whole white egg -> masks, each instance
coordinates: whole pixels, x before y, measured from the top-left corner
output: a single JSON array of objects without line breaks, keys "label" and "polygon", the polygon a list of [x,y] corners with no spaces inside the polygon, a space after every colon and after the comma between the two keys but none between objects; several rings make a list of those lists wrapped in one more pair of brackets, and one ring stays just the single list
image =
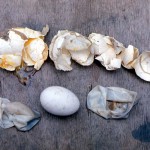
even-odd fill
[{"label": "whole white egg", "polygon": [[79,109],[80,105],[79,99],[77,97],[74,93],[67,89],[63,87],[57,86],[52,86],[43,90],[40,96],[40,101],[43,108],[48,112],[55,115],[62,116],[66,116],[70,115],[74,113]]}]

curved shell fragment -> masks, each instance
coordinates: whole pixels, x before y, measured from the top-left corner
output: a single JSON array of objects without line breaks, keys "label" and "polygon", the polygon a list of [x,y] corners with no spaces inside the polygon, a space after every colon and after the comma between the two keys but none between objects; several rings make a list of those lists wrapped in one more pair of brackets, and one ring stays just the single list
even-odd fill
[{"label": "curved shell fragment", "polygon": [[149,81],[150,83],[150,51],[146,51],[144,52],[134,61],[133,68],[134,68],[137,75],[142,79],[146,81]]},{"label": "curved shell fragment", "polygon": [[49,47],[49,54],[50,58],[54,61],[55,67],[59,70],[69,71],[72,70],[71,63],[71,58],[77,62],[78,63],[84,66],[87,66],[93,63],[94,57],[93,53],[92,55],[90,49],[91,43],[87,38],[78,33],[66,30],[60,30],[62,31],[58,31],[58,34],[54,36],[51,43]]},{"label": "curved shell fragment", "polygon": [[[27,28],[13,28],[9,30],[8,35],[8,40],[4,40],[3,38],[0,38],[0,67],[7,70],[12,71],[14,71],[16,68],[21,66],[22,62],[23,59],[27,64],[27,66],[35,66],[33,67],[37,70],[39,70],[44,62],[47,58],[48,54],[48,48],[46,43],[44,43],[43,39],[44,35],[39,31],[37,31]],[[48,31],[48,27],[47,25],[43,32],[47,33],[45,32]]]},{"label": "curved shell fragment", "polygon": [[92,42],[91,51],[95,56],[96,54],[96,58],[95,59],[101,62],[102,65],[108,70],[115,70],[121,67],[121,58],[120,60],[119,55],[125,48],[122,43],[119,42],[113,38],[108,36],[100,35],[102,34],[93,33],[91,34],[90,34],[88,38]]},{"label": "curved shell fragment", "polygon": [[133,63],[136,58],[137,60],[138,55],[139,57],[139,53],[138,49],[131,45],[129,45],[128,48],[124,49],[122,53],[121,54],[122,64],[125,68],[129,69],[133,69]]},{"label": "curved shell fragment", "polygon": [[28,38],[37,38],[45,36],[43,35],[42,32],[30,29],[31,28],[24,27],[26,28],[12,28],[12,30],[17,31],[23,34]]},{"label": "curved shell fragment", "polygon": [[108,50],[110,47],[106,42],[104,38],[106,36],[99,34],[95,33],[91,33],[88,38],[92,43],[91,50],[91,52],[95,55],[100,55]]},{"label": "curved shell fragment", "polygon": [[9,31],[8,34],[8,40],[4,40],[3,38],[0,38],[0,55],[7,54],[17,54],[21,55],[22,54],[22,50],[24,47],[24,42],[25,44],[26,40],[22,39],[22,37],[13,31]]},{"label": "curved shell fragment", "polygon": [[23,51],[23,58],[24,62],[28,65],[26,66],[35,66],[33,67],[37,70],[39,70],[44,62],[47,58],[48,54],[48,48],[47,46],[42,39],[38,38],[34,38],[36,39],[30,39],[25,43],[25,47]]},{"label": "curved shell fragment", "polygon": [[68,34],[67,31],[68,30],[64,30],[62,31],[58,31],[58,34],[53,37],[55,38],[53,38],[49,47],[49,55],[51,59],[52,61],[53,59],[56,69],[60,70],[69,71],[73,70],[72,69],[71,64],[71,56],[69,52],[65,49],[62,48],[64,44],[64,37]]},{"label": "curved shell fragment", "polygon": [[18,67],[21,65],[21,60],[22,60],[21,56],[17,55],[9,54],[11,55],[7,54],[5,55],[0,55],[0,67],[9,71],[13,71]]},{"label": "curved shell fragment", "polygon": [[21,65],[22,53],[23,47],[24,49],[24,44],[26,41],[27,40],[23,40],[20,35],[17,34],[13,31],[9,31],[8,35],[8,39],[7,41],[1,38],[0,41],[0,67],[7,70],[12,71],[14,71],[16,68],[17,67]]}]

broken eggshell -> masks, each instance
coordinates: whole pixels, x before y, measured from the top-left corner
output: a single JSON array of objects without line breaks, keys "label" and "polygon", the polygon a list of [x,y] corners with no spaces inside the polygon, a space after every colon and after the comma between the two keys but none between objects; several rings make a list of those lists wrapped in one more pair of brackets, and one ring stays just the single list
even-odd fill
[{"label": "broken eggshell", "polygon": [[8,34],[8,40],[3,40],[5,39],[0,38],[0,67],[2,68],[10,71],[14,71],[17,67],[21,65],[22,55],[22,51],[24,47],[24,42],[25,44],[26,40],[22,39],[22,37],[14,32],[15,31],[9,31]]},{"label": "broken eggshell", "polygon": [[127,118],[129,113],[132,108],[137,102],[136,98],[137,94],[136,92],[130,91],[123,88],[115,87],[103,87],[99,85],[90,91],[87,97],[87,105],[88,109],[89,109],[95,113],[105,118],[106,119],[112,118],[115,119],[123,118]]},{"label": "broken eggshell", "polygon": [[133,69],[133,63],[136,58],[137,60],[138,55],[139,57],[139,53],[138,49],[131,45],[129,45],[128,48],[124,49],[121,54],[122,55],[120,55],[122,60],[122,64],[125,68],[129,69]]},{"label": "broken eggshell", "polygon": [[42,92],[40,96],[40,101],[43,108],[48,112],[55,115],[62,116],[66,116],[71,115],[78,111],[80,104],[79,100],[75,94],[69,90],[63,87],[57,86],[51,86],[53,87],[49,87],[42,91]]},{"label": "broken eggshell", "polygon": [[0,38],[0,67],[7,70],[12,71],[13,71],[18,67],[22,67],[22,61],[23,59],[27,66],[35,66],[33,67],[37,70],[39,70],[44,62],[47,58],[48,54],[48,48],[46,44],[43,40],[45,35],[48,31],[48,27],[46,27],[43,31],[44,34],[43,35],[40,31],[36,31],[28,28],[13,28],[9,30],[8,35],[8,40],[4,40],[3,38]]},{"label": "broken eggshell", "polygon": [[30,29],[31,28],[24,27],[26,28],[22,28],[16,27],[18,28],[12,28],[12,30],[17,31],[19,32],[17,33],[23,33],[21,34],[27,38],[27,39],[34,38],[44,37],[44,34],[43,36],[42,32]]},{"label": "broken eggshell", "polygon": [[68,50],[70,52],[71,56],[71,58],[81,65],[86,66],[86,64],[89,65],[94,62],[92,61],[94,60],[90,61],[90,63],[86,63],[86,62],[91,59],[89,59],[92,55],[94,59],[94,55],[91,54],[90,50],[91,42],[85,37],[78,33],[70,31],[68,31],[69,33],[70,34],[65,36],[64,44],[64,48]]},{"label": "broken eggshell", "polygon": [[28,65],[26,66],[34,66],[35,69],[38,70],[40,69],[44,62],[47,58],[48,54],[48,49],[47,44],[45,44],[43,40],[40,38],[36,38],[34,39],[29,39],[25,44],[25,46],[23,52],[23,58],[24,62]]},{"label": "broken eggshell", "polygon": [[49,47],[49,55],[50,57],[54,62],[56,69],[65,71],[69,71],[72,70],[71,63],[71,59],[75,60],[78,63],[83,66],[88,66],[92,64],[94,60],[94,56],[91,52],[90,50],[91,42],[85,37],[78,33],[66,30],[60,30],[62,31],[58,31],[57,35],[55,35]]},{"label": "broken eggshell", "polygon": [[9,71],[13,71],[22,64],[21,63],[22,60],[20,55],[9,54],[11,55],[8,54],[6,55],[0,55],[0,67]]},{"label": "broken eggshell", "polygon": [[133,64],[133,68],[134,68],[137,75],[142,79],[146,81],[149,81],[150,83],[150,51],[146,51],[144,52],[135,60]]},{"label": "broken eggshell", "polygon": [[11,102],[7,99],[4,98],[0,98],[0,126],[3,128],[9,128],[15,126],[18,130],[23,131],[27,131],[34,127],[39,121],[40,119],[40,113],[36,112],[38,111],[33,111],[27,106],[26,105],[19,102]]},{"label": "broken eggshell", "polygon": [[35,69],[38,70],[40,69],[46,59],[47,59],[48,55],[48,47],[46,43],[44,41],[44,36],[48,33],[49,29],[48,25],[45,25],[47,26],[43,28],[42,32],[33,30],[28,28],[13,28],[14,31],[17,31],[21,33],[28,39],[24,45],[23,54],[23,60],[27,65],[28,66],[34,66]]},{"label": "broken eggshell", "polygon": [[95,59],[101,62],[102,65],[108,70],[115,70],[121,67],[121,58],[120,60],[119,55],[125,48],[122,43],[119,42],[113,38],[108,36],[106,36],[99,34],[95,33],[91,33],[88,38],[92,43],[91,50],[91,51],[96,57]]},{"label": "broken eggshell", "polygon": [[64,37],[68,34],[66,30],[62,30],[64,31],[58,31],[58,34],[54,36],[49,47],[49,55],[51,59],[54,62],[56,69],[66,71],[70,71],[72,70],[71,63],[71,56],[69,52],[68,51],[68,50],[62,48],[64,44]]}]

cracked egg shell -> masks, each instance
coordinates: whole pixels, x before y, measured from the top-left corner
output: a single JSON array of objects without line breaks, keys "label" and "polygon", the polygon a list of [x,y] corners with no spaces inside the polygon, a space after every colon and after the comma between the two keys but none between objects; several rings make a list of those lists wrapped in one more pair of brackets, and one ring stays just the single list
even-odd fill
[{"label": "cracked egg shell", "polygon": [[[39,70],[44,62],[47,58],[48,54],[48,48],[46,44],[45,44],[43,40],[44,39],[43,35],[44,36],[41,32],[37,31],[27,28],[13,28],[9,30],[8,35],[8,40],[4,40],[3,38],[0,38],[0,67],[7,70],[12,71],[14,71],[16,68],[17,67],[21,66],[22,59],[23,56],[23,59],[27,64],[27,66],[35,66],[33,67],[37,70]],[[46,35],[49,29],[47,25],[43,30],[43,31]]]},{"label": "cracked egg shell", "polygon": [[36,38],[34,39],[30,39],[25,43],[25,47],[23,53],[23,58],[24,62],[28,65],[26,66],[35,66],[33,67],[37,70],[39,70],[44,62],[47,58],[48,54],[48,49],[47,44],[45,44],[43,40],[40,38]]},{"label": "cracked egg shell", "polygon": [[104,39],[104,35],[95,33],[91,33],[88,38],[92,43],[91,52],[95,55],[99,55],[106,51],[110,48],[109,45],[107,45],[106,41]]},{"label": "cracked egg shell", "polygon": [[106,41],[104,39],[104,35],[99,34],[95,33],[91,33],[88,38],[92,43],[91,52],[95,55],[99,55],[107,51],[110,47],[111,46],[107,45]]},{"label": "cracked egg shell", "polygon": [[23,48],[24,48],[24,42],[25,44],[26,40],[22,39],[22,37],[14,32],[15,31],[9,31],[8,36],[8,40],[4,40],[3,38],[0,38],[0,55],[7,54],[20,54],[21,56],[22,52]]},{"label": "cracked egg shell", "polygon": [[68,33],[69,34],[65,36],[64,42],[64,46],[67,50],[72,51],[80,51],[89,49],[90,45],[91,47],[91,42],[84,36],[78,33],[71,31],[67,31]]},{"label": "cracked egg shell", "polygon": [[104,38],[107,43],[108,44],[112,46],[112,47],[115,51],[115,52],[117,55],[121,53],[125,48],[123,44],[118,41],[114,38],[113,37],[105,36]]},{"label": "cracked egg shell", "polygon": [[56,69],[66,71],[71,71],[72,70],[71,63],[71,56],[69,52],[67,50],[63,49],[61,51],[61,55],[59,55],[56,61],[54,61]]},{"label": "cracked egg shell", "polygon": [[88,38],[92,43],[92,45],[91,49],[92,53],[96,55],[100,55],[105,52],[109,49],[111,48],[114,49],[115,53],[115,54],[119,54],[121,51],[125,49],[125,48],[122,43],[121,43],[112,37],[102,35],[102,34],[95,33],[91,33]]},{"label": "cracked egg shell", "polygon": [[133,69],[133,66],[132,66],[135,59],[137,59],[138,55],[139,57],[139,53],[138,49],[131,45],[129,45],[128,48],[124,49],[124,50],[121,54],[122,64],[125,68],[129,69]]},{"label": "cracked egg shell", "polygon": [[8,35],[8,39],[7,41],[1,38],[0,41],[0,67],[9,71],[13,71],[18,67],[21,65],[22,53],[23,47],[24,49],[24,44],[26,41],[27,40],[23,40],[20,35],[17,34],[13,31],[9,31]]},{"label": "cracked egg shell", "polygon": [[29,28],[25,27],[26,28],[12,28],[12,30],[17,31],[23,34],[28,38],[37,38],[45,36],[39,31],[33,30]]},{"label": "cracked egg shell", "polygon": [[116,55],[113,49],[109,48],[111,49],[109,49],[104,53],[99,56],[98,55],[95,59],[101,62],[102,65],[108,70],[115,70],[121,67],[121,59],[116,57]]},{"label": "cracked egg shell", "polygon": [[71,58],[81,65],[84,66],[88,66],[93,63],[94,59],[94,55],[92,54],[90,49],[91,45],[91,43],[86,37],[81,35],[81,34],[75,32],[69,31],[68,30],[69,34],[70,35],[65,36],[64,45],[65,49],[66,49],[70,52],[71,56]]},{"label": "cracked egg shell", "polygon": [[149,81],[150,83],[150,51],[146,51],[144,52],[134,61],[133,68],[134,68],[137,75],[142,79],[146,81]]},{"label": "cracked egg shell", "polygon": [[57,86],[51,86],[53,87],[49,87],[42,91],[42,92],[40,96],[40,101],[43,108],[48,112],[55,115],[62,116],[66,116],[71,115],[78,111],[80,104],[79,100],[75,94],[69,90],[63,87]]},{"label": "cracked egg shell", "polygon": [[90,34],[88,38],[89,38],[90,41],[91,39],[92,44],[91,48],[91,52],[96,55],[96,57],[95,59],[101,62],[102,65],[108,70],[115,70],[121,67],[121,59],[119,58],[119,54],[125,49],[122,43],[119,42],[112,37],[106,36],[99,34],[95,33],[91,33],[93,34]]},{"label": "cracked egg shell", "polygon": [[71,63],[71,58],[77,62],[78,63],[84,66],[87,66],[93,63],[94,57],[94,56],[90,51],[91,42],[85,37],[78,33],[66,30],[60,30],[62,31],[58,31],[58,34],[54,36],[51,43],[49,47],[49,55],[50,57],[54,62],[56,69],[61,70],[68,71],[72,70]]},{"label": "cracked egg shell", "polygon": [[9,71],[13,71],[18,67],[21,65],[21,56],[15,55],[10,55],[6,54],[8,55],[0,55],[0,67]]},{"label": "cracked egg shell", "polygon": [[71,63],[71,56],[69,52],[68,51],[68,50],[62,48],[64,43],[64,37],[68,34],[67,30],[61,30],[63,31],[58,31],[58,34],[54,36],[49,47],[49,55],[51,59],[54,62],[56,69],[66,71],[70,71],[72,70]]}]

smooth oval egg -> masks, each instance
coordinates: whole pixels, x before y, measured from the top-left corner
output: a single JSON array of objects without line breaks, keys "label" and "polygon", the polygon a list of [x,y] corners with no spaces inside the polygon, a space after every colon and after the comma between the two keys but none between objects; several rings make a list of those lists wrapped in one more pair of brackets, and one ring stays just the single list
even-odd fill
[{"label": "smooth oval egg", "polygon": [[55,115],[62,116],[66,116],[70,115],[74,113],[79,109],[80,105],[79,99],[77,97],[74,93],[67,89],[63,87],[57,86],[51,86],[42,91],[41,95],[40,96],[40,101],[43,108],[48,112]]}]

